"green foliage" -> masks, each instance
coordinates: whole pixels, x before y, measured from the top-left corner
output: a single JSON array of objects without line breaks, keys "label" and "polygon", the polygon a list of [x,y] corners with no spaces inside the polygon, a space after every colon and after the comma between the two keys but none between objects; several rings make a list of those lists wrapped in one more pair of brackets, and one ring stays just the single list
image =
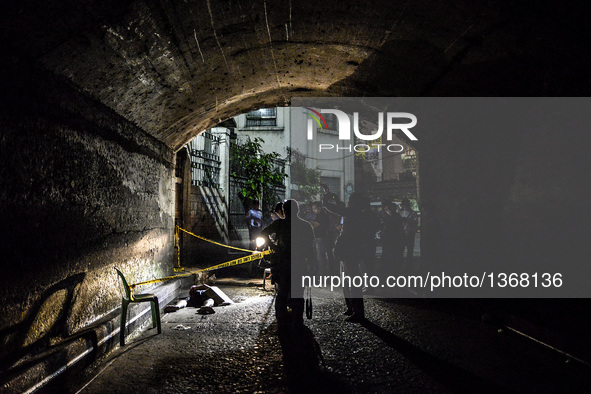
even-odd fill
[{"label": "green foliage", "polygon": [[[231,174],[235,177],[242,177],[245,181],[244,187],[240,191],[240,198],[244,201],[260,201],[262,196],[266,199],[273,199],[273,185],[282,185],[287,175],[284,168],[283,162],[277,152],[265,153],[262,149],[263,140],[259,137],[252,140],[248,138],[247,142],[241,145],[235,144],[231,144],[230,155],[230,168]],[[271,202],[264,201],[270,204]]]},{"label": "green foliage", "polygon": [[293,160],[291,164],[291,182],[298,185],[298,193],[300,198],[308,202],[312,201],[317,197],[321,190],[320,185],[320,170],[316,169],[307,168],[302,160]]}]

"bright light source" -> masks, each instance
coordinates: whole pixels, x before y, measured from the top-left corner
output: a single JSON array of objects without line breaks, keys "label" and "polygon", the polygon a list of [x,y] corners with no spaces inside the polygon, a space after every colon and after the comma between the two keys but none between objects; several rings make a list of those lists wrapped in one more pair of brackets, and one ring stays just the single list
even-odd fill
[{"label": "bright light source", "polygon": [[255,241],[256,245],[256,247],[262,247],[265,243],[266,242],[264,238],[262,237],[257,237]]}]

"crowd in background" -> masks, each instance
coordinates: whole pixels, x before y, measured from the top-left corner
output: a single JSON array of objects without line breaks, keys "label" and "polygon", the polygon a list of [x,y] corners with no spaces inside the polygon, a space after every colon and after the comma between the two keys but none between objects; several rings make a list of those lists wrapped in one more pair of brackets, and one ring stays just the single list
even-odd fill
[{"label": "crowd in background", "polygon": [[[261,233],[270,239],[275,235],[275,244],[286,244],[284,248],[276,247],[283,256],[283,270],[280,276],[287,279],[279,281],[279,290],[275,307],[279,306],[278,316],[284,313],[287,303],[280,300],[288,297],[291,272],[292,251],[301,256],[296,263],[300,265],[314,263],[313,274],[322,276],[343,274],[350,277],[366,275],[386,276],[408,274],[415,270],[414,255],[415,239],[419,224],[419,213],[412,209],[410,200],[404,199],[399,203],[387,199],[373,208],[365,194],[355,192],[351,194],[346,204],[338,200],[333,193],[324,193],[322,200],[300,205],[293,200],[277,204],[268,216],[269,224],[262,229],[263,225],[262,213],[256,204],[249,212],[247,218],[252,239]],[[344,286],[343,291],[347,309],[344,313],[350,322],[362,322],[365,318],[362,288]],[[299,226],[296,232],[292,233],[294,223]],[[302,306],[298,304],[298,318]],[[294,241],[298,246],[292,249]],[[381,253],[377,253],[381,244]]]}]

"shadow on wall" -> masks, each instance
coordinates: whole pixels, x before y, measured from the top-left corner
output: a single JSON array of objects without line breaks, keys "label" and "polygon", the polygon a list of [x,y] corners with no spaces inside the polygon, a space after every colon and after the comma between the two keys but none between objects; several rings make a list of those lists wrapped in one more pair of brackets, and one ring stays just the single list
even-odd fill
[{"label": "shadow on wall", "polygon": [[327,92],[333,92],[338,95],[353,96],[360,94],[377,97],[409,97],[425,95],[425,90],[430,88],[434,81],[438,80],[446,71],[448,66],[443,52],[431,43],[423,40],[389,40],[377,51],[360,64],[355,72],[348,77],[330,86]]},{"label": "shadow on wall", "polygon": [[[34,364],[44,357],[46,350],[50,353],[57,348],[57,345],[62,345],[67,329],[67,319],[75,301],[77,287],[84,281],[86,274],[80,273],[67,278],[47,289],[37,301],[28,310],[28,314],[21,322],[9,327],[0,330],[0,382],[3,382]],[[67,341],[79,339],[88,335],[96,350],[97,337],[93,330],[83,332],[73,337],[68,337]],[[21,364],[16,363],[27,354],[33,355]]]}]

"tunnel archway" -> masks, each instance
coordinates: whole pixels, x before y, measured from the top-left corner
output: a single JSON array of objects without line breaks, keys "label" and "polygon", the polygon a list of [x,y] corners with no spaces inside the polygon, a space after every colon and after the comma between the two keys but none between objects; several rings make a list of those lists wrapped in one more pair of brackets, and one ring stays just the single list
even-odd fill
[{"label": "tunnel archway", "polygon": [[7,52],[33,59],[136,124],[176,151],[197,133],[249,109],[287,104],[293,95],[378,96],[445,96],[580,95],[589,89],[585,84],[570,82],[585,73],[585,36],[576,34],[578,16],[575,4],[557,6],[551,1],[532,5],[517,0],[498,3],[459,1],[453,3],[426,1],[411,4],[383,1],[374,2],[369,6],[363,1],[342,4],[334,0],[320,3],[267,1],[243,4],[224,2],[190,2],[184,3],[129,0],[122,2],[87,2],[84,6],[65,1],[47,8],[15,4],[6,14],[3,31]]}]

